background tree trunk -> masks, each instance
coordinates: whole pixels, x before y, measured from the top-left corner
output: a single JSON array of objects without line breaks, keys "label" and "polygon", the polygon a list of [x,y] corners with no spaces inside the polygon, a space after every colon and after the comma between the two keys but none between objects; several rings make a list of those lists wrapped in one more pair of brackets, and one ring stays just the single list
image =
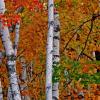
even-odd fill
[{"label": "background tree trunk", "polygon": [[[22,84],[20,86],[22,92],[28,91],[27,80],[27,65],[24,58],[21,59],[22,67],[22,71],[21,80]],[[30,100],[29,94],[24,95],[26,96],[22,96],[22,100]]]},{"label": "background tree trunk", "polygon": [[[60,28],[59,15],[57,11],[55,11],[54,14],[54,29],[53,42],[53,68],[54,72],[53,70],[54,73],[52,74],[55,74],[55,72],[57,68],[58,67],[59,67],[60,53],[59,54],[60,44]],[[59,77],[54,75],[54,77],[55,79],[54,78],[55,82],[53,84],[53,91],[52,89],[53,93],[52,96],[53,94],[53,100],[58,100],[59,98],[59,87],[58,89],[59,84],[58,80],[56,80],[57,78]]]},{"label": "background tree trunk", "polygon": [[1,78],[0,79],[0,100],[3,100],[3,96],[2,89]]}]

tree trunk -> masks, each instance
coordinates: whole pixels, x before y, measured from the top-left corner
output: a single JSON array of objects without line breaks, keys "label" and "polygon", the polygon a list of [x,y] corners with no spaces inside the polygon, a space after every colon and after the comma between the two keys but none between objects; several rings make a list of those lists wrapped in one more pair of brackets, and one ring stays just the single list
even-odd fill
[{"label": "tree trunk", "polygon": [[0,77],[0,100],[3,100],[3,95],[2,90],[1,79]]},{"label": "tree trunk", "polygon": [[48,28],[47,43],[47,47],[46,62],[46,100],[52,100],[52,65],[53,61],[52,63],[53,53],[53,37],[54,23],[54,1],[52,0],[48,0]]},{"label": "tree trunk", "polygon": [[14,49],[14,55],[17,56],[17,52],[19,40],[19,31],[20,25],[20,21],[16,23],[15,30],[15,36]]},{"label": "tree trunk", "polygon": [[[19,31],[20,25],[20,21],[16,23],[15,30],[15,35],[14,48],[14,56],[16,57],[17,56],[17,52],[19,40]],[[10,85],[8,88],[8,99],[6,100],[12,100],[12,95]],[[15,66],[16,68],[16,65]]]},{"label": "tree trunk", "polygon": [[[1,78],[0,79],[0,100],[3,100],[3,96],[2,89]],[[2,56],[3,58],[2,52],[0,52],[0,64],[2,64]]]},{"label": "tree trunk", "polygon": [[[54,73],[53,74],[55,74],[55,71],[57,67],[59,67],[58,63],[59,65],[60,55],[59,51],[60,45],[60,27],[59,16],[58,12],[55,11],[54,14],[54,30],[53,43],[53,68],[54,72],[53,70]],[[53,75],[56,77],[54,77],[55,79],[54,78],[55,82],[53,84],[53,90],[52,90],[53,92],[52,96],[53,94],[53,100],[58,100],[59,98],[59,89],[58,88],[59,84],[58,80],[56,80],[59,76],[57,76]]]},{"label": "tree trunk", "polygon": [[92,52],[93,58],[95,61],[96,59],[95,51]]},{"label": "tree trunk", "polygon": [[7,96],[7,100],[13,100],[11,88],[9,85],[8,89],[7,93],[8,91]]},{"label": "tree trunk", "polygon": [[30,83],[33,79],[32,75],[33,77],[33,61],[31,61],[28,68],[27,69],[27,75],[28,73],[27,77],[28,75],[28,80]]},{"label": "tree trunk", "polygon": [[[20,92],[19,88],[18,83],[16,72],[15,63],[15,59],[14,52],[11,40],[10,39],[9,31],[7,26],[4,26],[2,23],[2,19],[0,25],[1,23],[0,27],[1,25],[0,29],[1,27],[1,36],[2,42],[6,52],[7,62],[8,76],[9,74],[10,85],[12,93],[13,100],[21,100]],[[5,5],[4,0],[0,0],[0,13],[3,14],[4,14],[5,10]]]},{"label": "tree trunk", "polygon": [[[21,78],[22,84],[20,86],[22,92],[28,91],[27,80],[27,66],[24,58],[21,59],[22,67],[22,74]],[[30,100],[29,94],[24,94],[26,95],[22,96],[22,100]]]}]

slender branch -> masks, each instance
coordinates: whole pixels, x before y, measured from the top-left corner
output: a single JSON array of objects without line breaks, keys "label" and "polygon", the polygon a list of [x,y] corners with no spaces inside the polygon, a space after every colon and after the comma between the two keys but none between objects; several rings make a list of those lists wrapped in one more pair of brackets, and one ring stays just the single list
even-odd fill
[{"label": "slender branch", "polygon": [[42,74],[43,72],[44,74],[46,70],[42,70],[42,71],[36,74],[37,73],[34,73],[32,74],[37,76],[33,77],[35,78],[31,80],[32,83],[36,77]]},{"label": "slender branch", "polygon": [[83,55],[84,55],[90,59],[90,60],[94,61],[94,59],[85,53],[83,51]]},{"label": "slender branch", "polygon": [[77,59],[78,61],[80,57],[83,53],[87,45],[88,40],[93,28],[93,21],[95,20],[93,16],[91,22],[91,27],[89,32],[87,36],[87,39],[86,39],[84,47],[78,57]]},{"label": "slender branch", "polygon": [[90,19],[84,22],[78,27],[69,40],[66,44],[62,52],[63,53],[67,47],[68,45],[75,35],[76,33],[77,35],[77,31],[81,29],[84,24],[92,20]]},{"label": "slender branch", "polygon": [[19,56],[20,58],[20,56],[24,51],[25,53],[25,49],[24,49],[17,55],[16,60]]},{"label": "slender branch", "polygon": [[[90,59],[90,60],[94,61],[94,59],[87,54],[83,52],[83,55]],[[75,49],[71,47],[70,50],[68,47],[67,50],[69,50],[78,51],[76,50]]]},{"label": "slender branch", "polygon": [[90,21],[94,20],[100,16],[100,14],[94,14],[91,19],[89,19],[86,21],[85,21],[78,27],[69,40],[66,44],[64,48],[61,53],[62,55],[63,53],[67,47],[70,42],[77,33],[77,31],[81,29],[84,25],[85,24]]}]

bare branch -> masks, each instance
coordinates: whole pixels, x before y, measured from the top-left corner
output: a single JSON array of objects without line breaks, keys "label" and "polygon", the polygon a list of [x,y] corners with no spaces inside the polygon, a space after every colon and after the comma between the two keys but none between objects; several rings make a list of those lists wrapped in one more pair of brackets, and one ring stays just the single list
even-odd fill
[{"label": "bare branch", "polygon": [[92,21],[99,17],[100,17],[100,14],[93,14],[92,18],[87,20],[88,21],[85,21],[79,26],[78,27],[75,32],[74,32],[72,36],[66,44],[61,53],[62,55],[63,53],[67,47],[70,42],[77,33],[78,31],[79,30],[88,22]]}]

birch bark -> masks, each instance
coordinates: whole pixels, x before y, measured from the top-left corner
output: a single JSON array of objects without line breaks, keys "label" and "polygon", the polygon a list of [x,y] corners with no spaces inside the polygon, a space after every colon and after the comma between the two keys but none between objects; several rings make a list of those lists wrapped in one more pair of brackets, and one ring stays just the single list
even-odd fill
[{"label": "birch bark", "polygon": [[[19,40],[19,31],[20,25],[20,21],[16,23],[15,30],[15,35],[14,48],[14,56],[16,57],[17,56],[17,52]],[[10,85],[8,88],[8,100],[12,100],[12,95]],[[16,65],[15,63],[15,67],[16,69]]]},{"label": "birch bark", "polygon": [[2,89],[1,78],[0,79],[0,100],[3,100],[3,96]]},{"label": "birch bark", "polygon": [[7,96],[7,100],[13,100],[11,88],[9,85],[8,89],[7,93],[8,91]]},{"label": "birch bark", "polygon": [[17,52],[19,40],[19,31],[20,25],[20,21],[16,23],[15,30],[15,36],[14,49],[14,55],[17,56]]},{"label": "birch bark", "polygon": [[[27,91],[28,91],[27,80],[27,66],[24,58],[21,59],[22,67],[22,74],[21,79],[23,82],[21,83],[24,83],[20,85],[21,89],[22,92]],[[24,95],[26,96],[22,96],[22,100],[30,100],[29,94]]]},{"label": "birch bark", "polygon": [[47,47],[46,62],[46,100],[52,100],[52,65],[53,61],[52,63],[53,53],[53,37],[54,23],[54,1],[52,0],[48,0],[48,28],[47,43]]},{"label": "birch bark", "polygon": [[[54,12],[54,35],[53,35],[53,69],[54,71],[53,72],[55,72],[56,69],[57,69],[57,67],[59,67],[58,65],[59,65],[59,60],[60,60],[60,53],[59,53],[59,48],[60,48],[60,22],[59,22],[59,15],[58,12]],[[59,83],[58,80],[53,83],[53,89],[52,89],[52,93],[53,93],[52,95],[53,95],[53,100],[58,100],[59,99],[59,88],[58,87],[59,86]],[[57,76],[53,78],[56,78],[55,80],[57,79]],[[55,73],[53,73],[54,75]],[[55,68],[56,67],[56,68]]]},{"label": "birch bark", "polygon": [[[1,23],[0,27],[1,31],[1,36],[2,42],[4,46],[6,52],[7,62],[7,66],[10,83],[10,86],[12,94],[13,100],[21,100],[20,92],[19,89],[17,77],[16,72],[15,63],[15,59],[14,52],[11,40],[10,39],[9,31],[7,26],[4,26],[2,23],[2,19],[0,25]],[[5,10],[5,4],[4,0],[0,0],[0,13],[3,14],[4,14]]]},{"label": "birch bark", "polygon": [[95,53],[95,51],[92,52],[93,58],[95,60],[96,60]]}]

